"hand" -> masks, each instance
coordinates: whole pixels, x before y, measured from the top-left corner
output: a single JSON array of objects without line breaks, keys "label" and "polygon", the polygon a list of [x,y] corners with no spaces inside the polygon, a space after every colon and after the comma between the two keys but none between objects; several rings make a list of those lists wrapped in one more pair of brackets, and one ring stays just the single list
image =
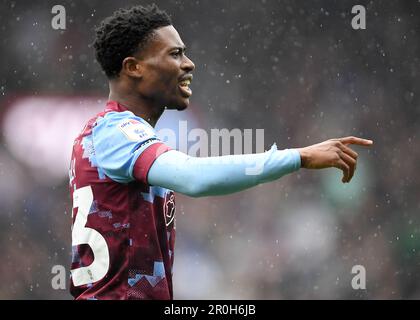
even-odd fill
[{"label": "hand", "polygon": [[346,138],[331,139],[317,144],[302,148],[297,149],[301,156],[301,167],[309,169],[320,169],[324,168],[335,167],[343,171],[342,183],[350,182],[354,174],[356,167],[358,154],[347,146],[351,144],[365,146],[369,146],[373,144],[374,141],[351,136]]}]

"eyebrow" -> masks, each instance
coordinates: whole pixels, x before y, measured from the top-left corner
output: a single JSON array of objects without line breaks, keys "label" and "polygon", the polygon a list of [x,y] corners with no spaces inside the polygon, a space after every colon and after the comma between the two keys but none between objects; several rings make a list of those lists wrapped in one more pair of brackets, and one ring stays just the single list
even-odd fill
[{"label": "eyebrow", "polygon": [[178,46],[172,47],[168,50],[171,51],[177,49],[178,49],[184,52],[188,49],[187,48],[184,44],[184,46]]}]

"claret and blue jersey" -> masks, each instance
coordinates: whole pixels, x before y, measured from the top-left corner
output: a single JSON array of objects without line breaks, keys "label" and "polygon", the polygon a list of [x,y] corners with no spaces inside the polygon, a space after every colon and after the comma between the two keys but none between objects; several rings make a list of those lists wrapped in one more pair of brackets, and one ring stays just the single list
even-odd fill
[{"label": "claret and blue jersey", "polygon": [[72,244],[71,292],[75,299],[173,299],[172,280],[173,255],[175,238],[175,197],[171,190],[155,186],[150,186],[147,181],[147,174],[156,157],[171,149],[159,140],[153,128],[145,121],[114,101],[108,101],[105,110],[90,120],[77,138],[74,143],[69,175],[70,179],[70,193],[73,200],[72,223]]},{"label": "claret and blue jersey", "polygon": [[70,170],[70,184],[73,201],[73,220],[72,235],[73,257],[71,275],[71,293],[78,299],[173,299],[172,272],[175,235],[175,204],[174,193],[162,186],[193,197],[229,194],[275,180],[300,168],[301,162],[299,152],[295,149],[278,150],[275,144],[265,153],[213,157],[209,160],[205,158],[193,157],[170,148],[160,141],[152,127],[145,121],[114,101],[109,101],[106,109],[88,122],[74,144]]}]

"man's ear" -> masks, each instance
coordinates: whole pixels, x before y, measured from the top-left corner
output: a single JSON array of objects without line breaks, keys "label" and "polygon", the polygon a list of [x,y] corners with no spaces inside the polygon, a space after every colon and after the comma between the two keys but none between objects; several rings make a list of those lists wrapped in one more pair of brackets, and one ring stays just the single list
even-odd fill
[{"label": "man's ear", "polygon": [[139,60],[133,57],[127,57],[123,60],[122,65],[122,72],[131,77],[140,78],[142,77],[142,67]]}]

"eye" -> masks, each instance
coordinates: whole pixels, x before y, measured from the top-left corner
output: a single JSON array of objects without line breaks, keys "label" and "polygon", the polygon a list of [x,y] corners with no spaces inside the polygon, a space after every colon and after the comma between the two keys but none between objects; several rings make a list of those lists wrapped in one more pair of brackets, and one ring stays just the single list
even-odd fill
[{"label": "eye", "polygon": [[173,57],[177,57],[182,56],[183,52],[181,49],[179,49],[177,50],[172,52],[171,54]]}]

